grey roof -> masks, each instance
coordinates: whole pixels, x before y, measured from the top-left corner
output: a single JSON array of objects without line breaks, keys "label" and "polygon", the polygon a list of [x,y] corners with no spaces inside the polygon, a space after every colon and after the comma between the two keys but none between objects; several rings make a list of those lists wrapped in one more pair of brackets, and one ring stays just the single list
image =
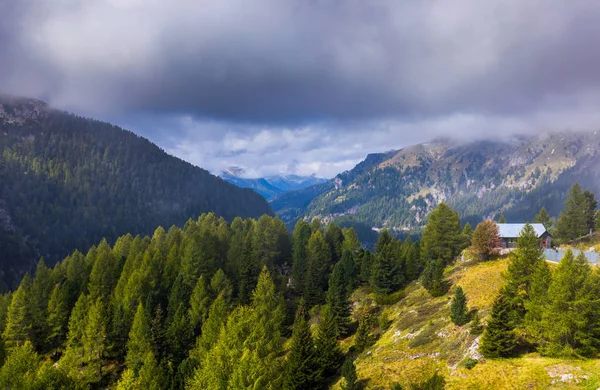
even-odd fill
[{"label": "grey roof", "polygon": [[[526,224],[524,223],[497,223],[499,230],[499,236],[502,238],[514,238],[519,237],[522,230]],[[539,238],[546,232],[544,225],[540,223],[533,223],[529,225],[531,225],[534,229]]]}]

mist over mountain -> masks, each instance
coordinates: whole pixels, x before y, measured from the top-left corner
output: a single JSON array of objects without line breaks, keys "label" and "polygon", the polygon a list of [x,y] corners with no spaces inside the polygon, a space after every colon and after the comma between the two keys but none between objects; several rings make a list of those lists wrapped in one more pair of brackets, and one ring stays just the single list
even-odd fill
[{"label": "mist over mountain", "polygon": [[261,178],[244,178],[245,171],[239,167],[232,167],[218,175],[228,182],[236,185],[242,188],[250,188],[269,200],[287,192],[302,189],[328,181],[327,179],[319,178],[314,175],[309,176],[305,176],[290,174],[274,175]]},{"label": "mist over mountain", "polygon": [[267,202],[253,191],[236,187],[202,169],[169,155],[157,146],[145,139],[111,124],[81,117],[53,109],[41,101],[0,95],[0,265],[0,281],[9,285],[33,266],[41,256],[51,263],[76,249],[83,250],[105,237],[111,242],[123,233],[150,234],[159,224],[167,228],[174,224],[182,225],[189,219],[210,211],[229,220],[237,216],[255,217],[273,213]]},{"label": "mist over mountain", "polygon": [[443,138],[393,151],[369,155],[353,169],[338,175],[328,183],[283,195],[272,203],[275,212],[288,223],[293,224],[297,218],[311,219],[316,217],[325,222],[333,220],[341,224],[361,225],[366,230],[387,228],[401,235],[419,232],[426,222],[428,213],[441,201],[446,202],[459,212],[463,220],[476,223],[486,218],[495,218],[502,212],[510,221],[529,222],[542,206],[556,217],[563,206],[566,191],[576,180],[584,187],[597,192],[600,188],[600,156],[598,152],[600,145],[600,135],[596,132],[562,132],[547,134],[521,136],[499,141],[490,140],[465,143]]}]

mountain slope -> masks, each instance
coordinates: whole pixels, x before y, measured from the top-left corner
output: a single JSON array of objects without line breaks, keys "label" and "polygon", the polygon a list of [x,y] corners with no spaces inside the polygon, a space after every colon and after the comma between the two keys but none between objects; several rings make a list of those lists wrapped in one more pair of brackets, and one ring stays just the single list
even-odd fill
[{"label": "mountain slope", "polygon": [[[486,217],[493,217],[502,212],[510,221],[529,221],[544,205],[552,215],[557,215],[563,204],[567,189],[576,181],[595,192],[600,190],[599,154],[600,136],[596,133],[557,133],[546,135],[513,138],[510,142],[484,141],[462,144],[446,140],[438,140],[391,152],[370,155],[352,170],[340,174],[309,203],[304,210],[293,215],[279,203],[273,203],[274,210],[290,223],[292,219],[299,217],[318,217],[325,221],[334,219],[342,224],[351,222],[375,229],[386,227],[400,233],[418,232],[422,227],[429,212],[441,201],[449,203],[465,220],[475,223]],[[295,192],[285,195],[286,204],[301,204],[302,193]]]},{"label": "mountain slope", "polygon": [[253,191],[236,187],[202,169],[169,155],[147,140],[113,125],[51,109],[41,101],[4,96],[0,98],[0,249],[1,279],[9,284],[41,256],[52,262],[77,248],[83,249],[105,237],[110,241],[127,232],[135,234],[149,234],[159,225],[183,224],[188,219],[210,211],[231,220],[236,216],[255,217],[273,212],[266,201]]},{"label": "mountain slope", "polygon": [[[450,307],[453,290],[441,297],[432,297],[418,282],[414,282],[405,289],[405,297],[395,304],[379,306],[371,311],[380,313],[380,318],[386,317],[388,327],[374,345],[358,356],[355,362],[359,380],[370,388],[390,388],[395,383],[400,383],[405,388],[410,388],[409,384],[422,381],[437,372],[445,377],[447,389],[540,389],[555,388],[566,389],[583,388],[596,389],[600,384],[600,359],[577,360],[543,357],[536,353],[525,354],[513,359],[483,359],[479,350],[480,335],[471,333],[471,324],[456,326],[450,321]],[[484,262],[469,260],[460,261],[446,269],[446,275],[454,286],[461,286],[466,294],[469,310],[476,310],[484,324],[489,318],[494,299],[506,282],[503,276],[507,270],[508,258]],[[374,300],[372,294],[367,295],[365,290],[357,290],[354,295],[357,307],[372,306]],[[465,366],[469,359],[479,360],[471,370]]]},{"label": "mountain slope", "polygon": [[287,192],[291,191],[300,190],[311,186],[320,184],[329,181],[326,179],[319,178],[315,176],[283,175],[278,175],[261,178],[244,178],[239,176],[245,172],[241,168],[234,167],[220,174],[221,177],[228,182],[243,188],[250,188],[269,200],[273,199]]}]

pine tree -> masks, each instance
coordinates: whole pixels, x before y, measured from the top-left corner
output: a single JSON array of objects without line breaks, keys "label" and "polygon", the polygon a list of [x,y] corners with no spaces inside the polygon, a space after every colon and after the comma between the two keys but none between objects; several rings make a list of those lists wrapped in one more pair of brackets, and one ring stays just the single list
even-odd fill
[{"label": "pine tree", "polygon": [[376,249],[375,261],[373,263],[370,283],[373,290],[381,294],[387,294],[392,292],[400,286],[403,282],[402,270],[398,266],[397,259],[398,255],[397,244],[395,240],[385,228],[381,233],[375,247]]},{"label": "pine tree", "polygon": [[467,248],[471,245],[471,241],[473,233],[473,229],[470,223],[468,221],[464,226],[461,235],[463,242],[463,249]]},{"label": "pine tree", "polygon": [[317,331],[317,334],[315,342],[315,355],[318,366],[322,373],[320,376],[326,377],[334,373],[340,365],[340,359],[342,355],[337,339],[339,334],[335,317],[331,309],[328,305],[324,305],[321,312],[321,317]]},{"label": "pine tree", "polygon": [[367,283],[371,280],[371,276],[373,263],[373,254],[369,250],[365,250],[362,257],[361,261],[361,265],[359,278],[362,283]]},{"label": "pine tree", "polygon": [[24,344],[27,340],[31,341],[32,324],[29,301],[29,295],[31,287],[31,279],[27,273],[23,279],[17,290],[13,293],[7,316],[6,325],[3,335],[5,345],[8,350]]},{"label": "pine tree", "polygon": [[308,258],[308,242],[312,233],[309,224],[304,221],[305,220],[299,219],[295,226],[292,240],[293,244],[292,254],[293,258],[292,269],[292,275],[293,285],[296,291],[303,292],[304,290],[304,280],[305,280]]},{"label": "pine tree", "polygon": [[546,261],[540,261],[530,280],[528,299],[524,301],[525,317],[524,316],[525,327],[529,335],[533,337],[535,341],[540,342],[543,331],[541,324],[543,313],[547,310],[548,304],[548,292],[552,277],[550,269]]},{"label": "pine tree", "polygon": [[402,245],[403,256],[405,260],[405,276],[408,281],[416,280],[418,278],[420,271],[420,265],[419,256],[415,252],[413,243],[410,236],[408,236]]},{"label": "pine tree", "polygon": [[339,330],[340,334],[345,335],[347,334],[351,320],[350,315],[350,304],[346,288],[347,284],[344,278],[344,272],[342,260],[335,265],[329,281],[329,286],[326,297],[326,302],[330,308]]},{"label": "pine tree", "polygon": [[96,255],[92,265],[88,287],[91,299],[94,301],[99,298],[103,300],[107,300],[117,282],[116,273],[117,269],[116,268],[117,263],[114,257],[111,249],[106,240],[102,240],[96,251]]},{"label": "pine tree", "polygon": [[156,308],[154,316],[151,322],[151,328],[152,344],[158,361],[162,361],[168,354],[168,353],[165,324],[166,319],[165,318],[164,312],[160,304]]},{"label": "pine tree", "polygon": [[585,200],[584,204],[585,212],[586,226],[589,232],[595,230],[596,220],[596,214],[597,210],[598,202],[595,198],[595,194],[588,190],[583,191],[583,196]]},{"label": "pine tree", "polygon": [[304,303],[301,301],[296,314],[293,331],[290,352],[286,364],[286,371],[284,389],[309,389],[317,387],[320,380],[319,373],[319,368],[313,339],[310,328]]},{"label": "pine tree", "polygon": [[496,299],[493,306],[491,317],[481,339],[480,350],[486,358],[501,358],[511,356],[516,346],[516,338],[510,315],[511,309],[510,302],[506,295],[502,292]]},{"label": "pine tree", "polygon": [[139,303],[137,308],[132,327],[129,333],[129,338],[127,344],[127,354],[125,360],[127,367],[133,370],[134,373],[138,373],[146,354],[153,351],[151,328],[145,312],[143,304]]},{"label": "pine tree", "polygon": [[342,254],[342,257],[339,263],[342,269],[344,282],[348,296],[353,292],[356,287],[357,278],[356,274],[356,270],[354,257],[352,253],[349,249],[345,249]]},{"label": "pine tree", "polygon": [[466,297],[464,293],[462,288],[459,286],[455,288],[455,292],[451,307],[451,319],[454,324],[460,326],[465,325],[469,320],[468,310],[466,302]]},{"label": "pine tree", "polygon": [[498,226],[494,221],[486,220],[477,225],[473,233],[471,241],[472,242],[471,246],[474,252],[483,260],[487,260],[497,253],[497,249],[500,245],[499,230]]},{"label": "pine tree", "polygon": [[324,302],[324,296],[325,284],[327,280],[327,267],[330,261],[331,256],[329,248],[322,235],[320,230],[312,234],[308,244],[308,260],[305,284],[304,299],[305,297],[307,308]]},{"label": "pine tree", "polygon": [[360,388],[358,383],[358,379],[355,366],[353,360],[347,357],[342,366],[342,372],[343,382],[341,386],[342,390],[357,390]]}]

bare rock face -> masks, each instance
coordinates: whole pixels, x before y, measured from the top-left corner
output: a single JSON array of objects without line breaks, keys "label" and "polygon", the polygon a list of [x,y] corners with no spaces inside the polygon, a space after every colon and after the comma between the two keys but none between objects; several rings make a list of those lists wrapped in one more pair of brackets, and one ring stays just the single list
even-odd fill
[{"label": "bare rock face", "polygon": [[0,95],[0,123],[5,124],[22,124],[31,120],[37,120],[46,115],[49,108],[47,104],[39,100],[9,96],[10,95]]}]

